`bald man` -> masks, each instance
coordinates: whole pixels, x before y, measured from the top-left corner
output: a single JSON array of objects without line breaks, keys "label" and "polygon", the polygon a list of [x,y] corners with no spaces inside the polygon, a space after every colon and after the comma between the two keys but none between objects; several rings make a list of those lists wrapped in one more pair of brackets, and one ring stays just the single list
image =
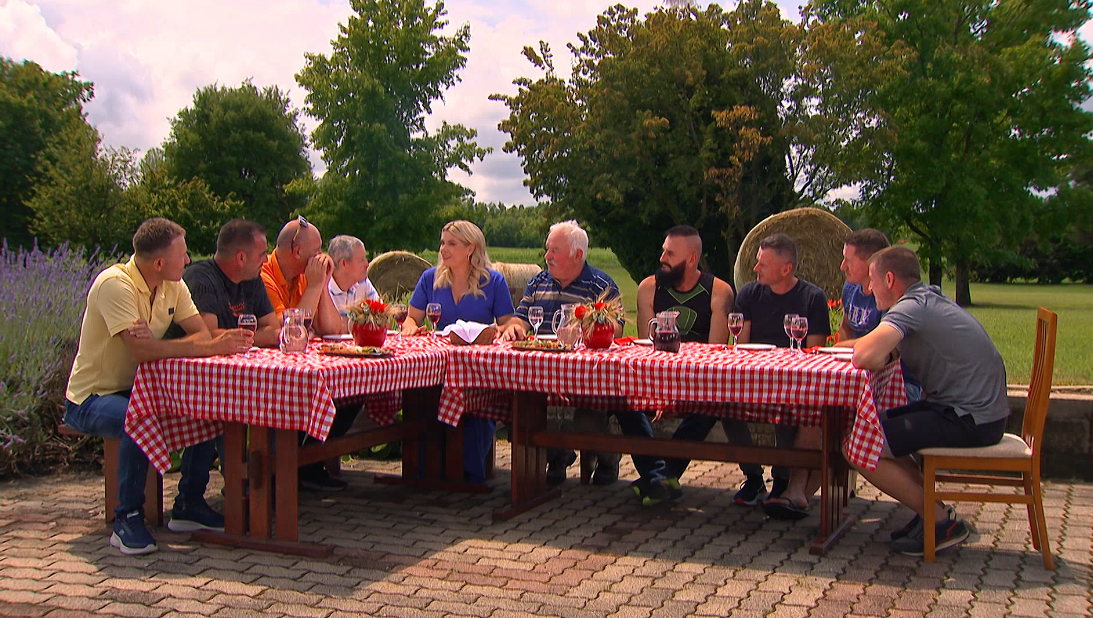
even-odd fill
[{"label": "bald man", "polygon": [[347,330],[327,291],[334,265],[330,257],[322,252],[322,236],[318,229],[302,216],[285,224],[278,235],[275,249],[261,269],[261,276],[274,309],[279,319],[286,308],[295,308],[310,311],[314,317],[313,329],[320,335],[342,333]]},{"label": "bald man", "polygon": [[[301,216],[284,226],[278,235],[275,249],[261,269],[261,276],[279,323],[285,308],[309,309],[314,317],[313,328],[320,335],[343,333],[348,328],[332,301],[328,288],[334,268],[333,259],[321,252],[322,238],[319,230]],[[299,485],[302,490],[317,491],[340,491],[347,488],[346,482],[329,474],[322,463],[318,462],[299,468]],[[338,406],[328,437],[339,437],[345,434],[353,423],[362,407],[358,405]],[[308,439],[306,433],[300,431],[301,443]]]}]

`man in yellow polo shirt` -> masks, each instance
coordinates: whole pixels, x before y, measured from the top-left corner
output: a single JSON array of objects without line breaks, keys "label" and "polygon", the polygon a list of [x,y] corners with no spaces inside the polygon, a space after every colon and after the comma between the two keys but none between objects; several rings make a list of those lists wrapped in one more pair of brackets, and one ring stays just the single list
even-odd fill
[{"label": "man in yellow polo shirt", "polygon": [[[180,277],[189,261],[183,227],[160,217],[143,222],[133,237],[134,254],[127,263],[112,266],[98,274],[89,291],[79,339],[79,347],[68,382],[65,423],[84,433],[120,439],[118,504],[110,543],[126,555],[152,553],[157,547],[143,520],[144,486],[149,460],[123,429],[130,394],[138,363],[173,357],[198,357],[245,352],[252,344],[252,333],[243,329],[231,329],[213,339]],[[204,529],[223,530],[224,517],[210,508],[203,498],[215,452],[211,441],[186,449],[182,463],[182,476],[169,527],[177,532]],[[181,326],[188,335],[180,339],[168,340],[161,339],[172,322]]]}]

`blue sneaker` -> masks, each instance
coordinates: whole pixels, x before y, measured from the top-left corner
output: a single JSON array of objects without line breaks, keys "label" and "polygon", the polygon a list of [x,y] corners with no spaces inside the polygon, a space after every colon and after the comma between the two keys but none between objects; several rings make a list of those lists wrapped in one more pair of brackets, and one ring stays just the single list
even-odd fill
[{"label": "blue sneaker", "polygon": [[155,552],[158,548],[154,539],[146,528],[143,513],[138,510],[130,513],[123,518],[115,518],[113,533],[109,541],[110,545],[117,548],[125,555],[140,555]]},{"label": "blue sneaker", "polygon": [[171,513],[172,517],[167,527],[174,532],[190,532],[204,530],[223,532],[225,523],[224,516],[210,508],[204,500],[189,503],[176,501]]}]

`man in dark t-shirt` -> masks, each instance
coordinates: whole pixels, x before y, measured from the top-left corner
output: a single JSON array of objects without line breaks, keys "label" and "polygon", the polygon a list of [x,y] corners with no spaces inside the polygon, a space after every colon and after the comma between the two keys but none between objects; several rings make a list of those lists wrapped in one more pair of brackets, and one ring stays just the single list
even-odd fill
[{"label": "man in dark t-shirt", "polygon": [[[822,345],[830,334],[830,322],[825,292],[819,287],[796,276],[797,246],[787,234],[774,234],[761,240],[755,269],[757,280],[741,287],[736,297],[736,312],[743,314],[744,323],[739,343],[763,343],[789,348],[790,339],[784,328],[784,317],[790,313],[808,318],[808,330],[804,343],[806,347]],[[733,501],[740,505],[756,505],[761,501],[766,489],[761,465],[755,464],[741,464],[741,470],[747,477]],[[737,419],[727,419],[724,425],[729,442],[736,445],[751,445],[751,434],[745,422]],[[772,470],[773,483],[770,497],[779,497],[788,485],[791,470],[783,466],[774,466]],[[775,430],[777,447],[788,448],[793,446],[797,433],[796,426],[778,425]]]}]

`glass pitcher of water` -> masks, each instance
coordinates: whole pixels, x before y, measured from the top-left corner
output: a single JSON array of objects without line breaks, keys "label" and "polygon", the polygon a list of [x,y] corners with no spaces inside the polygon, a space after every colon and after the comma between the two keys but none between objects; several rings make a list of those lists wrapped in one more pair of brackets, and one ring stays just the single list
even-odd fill
[{"label": "glass pitcher of water", "polygon": [[656,350],[677,353],[680,348],[680,333],[677,325],[678,311],[664,311],[659,313],[650,321],[649,326],[650,337]]},{"label": "glass pitcher of water", "polygon": [[305,352],[308,340],[307,328],[305,327],[303,313],[298,309],[290,308],[283,311],[283,322],[279,338],[279,347],[282,352],[288,354],[296,354]]},{"label": "glass pitcher of water", "polygon": [[573,303],[561,304],[561,308],[555,312],[552,321],[552,327],[556,335],[559,342],[570,348],[575,348],[580,339],[581,333],[580,325],[574,314],[576,308],[579,304]]}]

